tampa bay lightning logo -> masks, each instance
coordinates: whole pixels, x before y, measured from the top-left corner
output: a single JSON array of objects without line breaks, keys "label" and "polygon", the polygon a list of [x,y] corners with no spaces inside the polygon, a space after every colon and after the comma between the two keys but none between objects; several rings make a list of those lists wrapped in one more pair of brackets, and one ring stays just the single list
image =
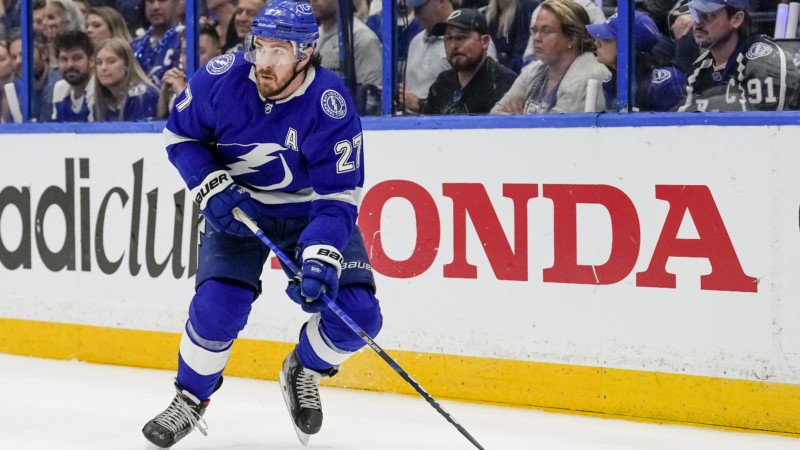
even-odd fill
[{"label": "tampa bay lightning logo", "polygon": [[321,101],[321,105],[324,112],[331,117],[335,119],[342,119],[347,113],[347,105],[342,95],[338,92],[332,89],[328,89],[322,94]]},{"label": "tampa bay lightning logo", "polygon": [[225,54],[214,58],[206,64],[206,69],[210,74],[215,75],[219,75],[225,73],[233,64],[235,57],[233,54]]},{"label": "tampa bay lightning logo", "polygon": [[657,69],[652,72],[652,77],[651,82],[655,84],[659,84],[666,81],[670,79],[672,75],[669,70],[661,69]]},{"label": "tampa bay lightning logo", "polygon": [[750,60],[769,55],[772,51],[772,47],[766,43],[760,42],[756,42],[747,50],[746,57]]},{"label": "tampa bay lightning logo", "polygon": [[305,15],[312,14],[312,9],[309,3],[299,2],[296,6],[296,12],[301,15]]},{"label": "tampa bay lightning logo", "polygon": [[[288,149],[276,143],[258,143],[256,144],[217,144],[220,146],[243,147],[253,146],[250,150],[243,154],[238,156],[239,161],[226,164],[230,175],[243,177],[253,188],[261,190],[275,190],[283,188],[292,183],[293,179],[293,175],[284,157],[280,152]],[[283,173],[283,179],[274,184],[266,185],[259,185],[258,180],[261,174],[269,174],[273,181],[273,176],[279,174],[280,169],[274,165],[270,165],[267,171],[263,166],[275,160],[280,160]]]}]

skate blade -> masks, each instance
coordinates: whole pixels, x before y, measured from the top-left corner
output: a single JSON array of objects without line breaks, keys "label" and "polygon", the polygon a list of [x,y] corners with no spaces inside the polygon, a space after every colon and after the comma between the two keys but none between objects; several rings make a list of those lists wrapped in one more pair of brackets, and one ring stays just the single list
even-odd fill
[{"label": "skate blade", "polygon": [[289,415],[290,420],[299,440],[303,446],[307,446],[310,436],[299,429],[295,423],[292,414],[290,401],[288,391],[286,388],[286,383],[285,378],[282,372],[279,375],[279,383],[281,390]]}]

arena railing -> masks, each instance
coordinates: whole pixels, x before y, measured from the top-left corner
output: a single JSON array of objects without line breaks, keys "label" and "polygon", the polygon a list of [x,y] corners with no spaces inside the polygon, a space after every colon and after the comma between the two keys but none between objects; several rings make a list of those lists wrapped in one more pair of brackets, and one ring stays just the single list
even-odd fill
[{"label": "arena railing", "polygon": [[[668,113],[630,112],[630,79],[633,72],[633,43],[629,33],[634,10],[634,0],[618,2],[618,57],[617,94],[618,111],[614,113],[552,114],[505,116],[392,116],[393,89],[382,89],[382,117],[362,117],[363,128],[378,130],[443,129],[476,129],[607,127],[688,126],[695,125],[732,126],[775,126],[800,125],[800,111],[764,112],[722,112]],[[92,123],[28,123],[32,69],[32,17],[31,2],[23,1],[21,7],[21,21],[23,56],[23,90],[20,94],[20,101],[23,111],[23,124],[0,124],[0,133],[147,133],[162,132],[165,121]],[[395,0],[382,0],[382,41],[392,45],[383,45],[383,86],[396,86],[396,61],[394,50],[396,46],[396,20],[397,10]],[[199,0],[186,0],[187,22],[186,35],[192,37],[186,42],[187,78],[196,71],[198,63],[198,44]]]}]

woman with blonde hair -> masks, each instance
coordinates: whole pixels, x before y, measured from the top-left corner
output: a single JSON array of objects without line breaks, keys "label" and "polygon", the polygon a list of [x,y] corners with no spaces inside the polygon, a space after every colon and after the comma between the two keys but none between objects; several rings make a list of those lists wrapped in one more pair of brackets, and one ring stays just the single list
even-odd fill
[{"label": "woman with blonde hair", "polygon": [[497,61],[518,74],[522,68],[523,57],[530,35],[530,25],[533,12],[539,4],[541,0],[489,0],[489,4],[484,8],[480,8],[487,20],[490,35],[497,51]]},{"label": "woman with blonde hair", "polygon": [[86,32],[96,47],[102,40],[114,37],[122,38],[128,42],[132,42],[133,38],[122,16],[115,8],[99,6],[91,9],[87,12],[86,21]]},{"label": "woman with blonde hair", "polygon": [[158,90],[150,81],[134,56],[133,51],[129,43],[123,39],[114,37],[100,42],[95,53],[95,71],[94,86],[95,98],[93,118],[96,121],[131,121],[150,120],[154,118],[159,94]]},{"label": "woman with blonde hair", "polygon": [[[593,38],[586,30],[586,25],[590,23],[588,14],[581,6],[570,0],[546,0],[542,5],[535,24],[530,28],[538,61],[524,67],[520,75],[505,96],[496,104],[491,113],[502,114],[580,113],[584,112],[587,99],[587,85],[589,80],[597,80],[598,85],[611,74],[604,65],[598,62],[593,52],[595,50]],[[591,111],[602,111],[605,105],[602,89],[596,89],[595,98],[590,99]]]}]

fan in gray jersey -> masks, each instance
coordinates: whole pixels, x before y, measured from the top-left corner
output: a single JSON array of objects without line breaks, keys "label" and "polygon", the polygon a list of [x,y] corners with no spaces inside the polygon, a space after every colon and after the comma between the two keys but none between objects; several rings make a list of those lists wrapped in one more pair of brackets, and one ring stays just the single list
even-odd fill
[{"label": "fan in gray jersey", "polygon": [[748,9],[748,0],[692,0],[689,4],[691,14],[696,23],[693,32],[696,43],[705,50],[695,62],[692,69],[688,74],[686,96],[679,111],[775,111],[797,109],[800,90],[800,73],[789,56],[776,44],[764,36],[754,36],[752,22]]}]

